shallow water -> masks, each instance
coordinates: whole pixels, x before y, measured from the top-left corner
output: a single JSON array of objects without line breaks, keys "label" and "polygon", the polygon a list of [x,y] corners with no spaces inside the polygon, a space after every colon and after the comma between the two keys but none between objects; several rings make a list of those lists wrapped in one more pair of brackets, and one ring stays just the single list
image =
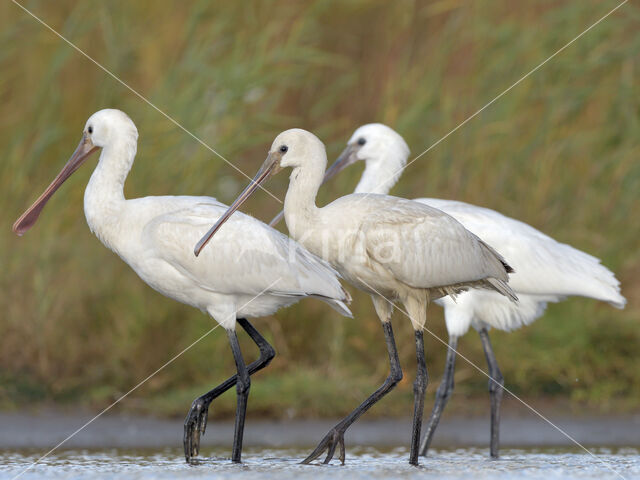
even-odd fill
[{"label": "shallow water", "polygon": [[0,453],[0,479],[11,479],[21,474],[20,479],[48,478],[61,479],[118,479],[123,477],[137,479],[209,478],[240,479],[250,478],[281,479],[327,478],[336,479],[400,478],[404,479],[419,478],[494,478],[505,479],[536,478],[554,479],[558,478],[640,478],[640,452],[637,448],[591,449],[595,456],[566,449],[504,449],[500,460],[490,460],[486,449],[466,448],[447,450],[435,450],[428,459],[421,458],[421,467],[412,467],[407,464],[408,453],[405,448],[386,450],[353,448],[347,452],[346,466],[340,466],[336,459],[331,465],[300,465],[299,461],[310,452],[296,449],[246,449],[243,453],[243,465],[230,464],[227,450],[216,449],[204,458],[204,462],[196,466],[186,465],[180,450],[75,450],[57,452],[33,465],[43,452],[6,451]]}]

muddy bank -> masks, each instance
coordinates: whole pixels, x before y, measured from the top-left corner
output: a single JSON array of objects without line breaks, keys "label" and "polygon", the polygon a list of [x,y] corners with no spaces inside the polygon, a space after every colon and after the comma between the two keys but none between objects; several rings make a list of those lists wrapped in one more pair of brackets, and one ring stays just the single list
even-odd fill
[{"label": "muddy bank", "polygon": [[[182,445],[182,419],[161,419],[145,416],[106,413],[63,444],[67,448],[96,448],[173,447]],[[69,413],[49,410],[37,412],[0,412],[0,449],[24,448],[50,448],[62,441],[91,419],[96,413],[86,412]],[[640,414],[616,417],[550,417],[551,421],[577,441],[587,446],[640,446]],[[267,447],[314,446],[336,421],[330,420],[300,420],[274,421],[254,420],[249,414],[245,434],[245,445]],[[567,437],[538,417],[507,416],[502,419],[501,439],[503,447],[516,446],[527,447],[568,446],[574,445]],[[346,441],[351,445],[392,446],[404,445],[409,441],[410,419],[397,419],[363,420],[356,424],[347,432]],[[489,438],[489,418],[473,417],[443,418],[433,443],[435,447],[487,446]],[[233,433],[233,422],[210,421],[202,444],[210,446],[227,446],[231,444]]]}]

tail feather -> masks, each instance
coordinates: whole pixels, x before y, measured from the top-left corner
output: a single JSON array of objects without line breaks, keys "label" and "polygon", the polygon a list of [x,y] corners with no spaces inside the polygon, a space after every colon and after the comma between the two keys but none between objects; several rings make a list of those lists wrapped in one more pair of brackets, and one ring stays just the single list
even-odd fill
[{"label": "tail feather", "polygon": [[500,256],[500,260],[507,273],[515,273],[515,270],[501,257]]},{"label": "tail feather", "polygon": [[491,259],[493,264],[498,271],[496,273],[499,278],[502,278],[506,281],[508,278],[507,274],[511,273],[515,273],[515,270],[512,268],[501,254],[488,244],[476,236],[477,239],[482,247],[486,251],[487,257]]},{"label": "tail feather", "polygon": [[331,299],[333,300],[326,300],[326,303],[335,310],[342,315],[349,318],[353,318],[353,314],[345,303],[341,301]]},{"label": "tail feather", "polygon": [[509,298],[512,302],[516,303],[518,302],[518,298],[515,292],[508,284],[508,274],[516,272],[507,262],[502,255],[484,241],[480,240],[481,244],[488,252],[490,257],[499,262],[499,267],[497,264],[496,266],[498,270],[493,276],[488,276],[485,280],[488,287]]},{"label": "tail feather", "polygon": [[512,302],[516,303],[518,302],[518,298],[516,294],[510,286],[504,281],[499,279],[493,278],[486,278],[485,280],[489,285],[493,289],[498,292],[510,299]]},{"label": "tail feather", "polygon": [[342,299],[331,298],[319,295],[312,295],[312,296],[321,300],[326,303],[340,314],[349,318],[353,318],[353,314],[348,307],[347,304],[351,303],[352,299],[348,291],[341,289],[343,294],[344,294]]},{"label": "tail feather", "polygon": [[624,309],[626,305],[627,301],[625,297],[621,295],[618,290],[615,295],[615,298],[614,298],[607,300],[607,303],[615,308],[620,309]]},{"label": "tail feather", "polygon": [[293,303],[299,299],[306,298],[316,298],[326,303],[335,310],[342,315],[353,319],[353,315],[347,305],[352,301],[350,294],[342,288],[339,289],[342,293],[341,298],[334,298],[318,294],[284,292],[278,291],[270,291],[269,294],[276,295],[284,297],[295,298],[292,302]]},{"label": "tail feather", "polygon": [[615,308],[620,309],[624,309],[627,302],[626,298],[621,293],[620,282],[615,276],[615,274],[606,267],[600,263],[600,260],[594,257],[590,257],[595,261],[590,270],[590,278],[599,284],[599,288],[597,290],[597,295],[591,295],[591,297],[608,303]]}]

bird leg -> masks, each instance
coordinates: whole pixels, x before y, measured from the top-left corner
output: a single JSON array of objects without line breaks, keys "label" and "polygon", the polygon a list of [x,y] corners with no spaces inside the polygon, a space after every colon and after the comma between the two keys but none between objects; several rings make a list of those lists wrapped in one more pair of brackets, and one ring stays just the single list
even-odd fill
[{"label": "bird leg", "polygon": [[444,373],[440,384],[437,390],[434,406],[428,423],[426,429],[424,438],[420,448],[420,455],[425,456],[431,444],[435,431],[437,427],[443,410],[454,389],[454,376],[456,353],[458,341],[458,336],[450,336]]},{"label": "bird leg", "polygon": [[499,458],[499,435],[500,407],[503,395],[504,379],[498,365],[497,360],[493,351],[489,337],[488,332],[486,328],[482,328],[479,332],[486,358],[489,370],[489,388],[491,404],[491,427],[490,456],[493,458]]},{"label": "bird leg", "polygon": [[428,382],[428,375],[426,365],[424,347],[423,330],[418,328],[415,332],[417,367],[416,376],[414,384],[414,413],[412,431],[412,438],[411,442],[409,463],[412,465],[418,465],[418,459],[421,427],[423,418],[424,404],[424,400],[426,389]]},{"label": "bird leg", "polygon": [[339,444],[340,450],[339,459],[343,465],[345,462],[345,456],[344,433],[357,419],[386,394],[393,389],[403,376],[395,343],[392,327],[390,321],[383,321],[383,327],[389,356],[390,366],[390,374],[382,385],[353,411],[346,417],[332,428],[309,456],[301,462],[304,464],[308,464],[320,456],[327,449],[327,454],[323,463],[328,464],[333,457],[336,448]]},{"label": "bird leg", "polygon": [[[199,452],[200,438],[205,432],[208,416],[208,410],[211,402],[220,395],[228,390],[236,384],[237,380],[237,374],[233,376],[203,395],[197,398],[193,403],[184,423],[184,434],[183,443],[185,456],[187,463],[194,463]],[[246,319],[237,319],[237,323],[242,327],[256,344],[260,351],[260,355],[259,359],[251,363],[247,368],[250,375],[260,370],[268,365],[275,356],[275,350]]]},{"label": "bird leg", "polygon": [[247,405],[250,387],[250,376],[244,361],[240,348],[235,329],[227,331],[231,348],[233,354],[237,369],[236,389],[237,393],[237,402],[235,424],[232,454],[232,462],[237,463],[241,463],[241,456],[245,421]]}]

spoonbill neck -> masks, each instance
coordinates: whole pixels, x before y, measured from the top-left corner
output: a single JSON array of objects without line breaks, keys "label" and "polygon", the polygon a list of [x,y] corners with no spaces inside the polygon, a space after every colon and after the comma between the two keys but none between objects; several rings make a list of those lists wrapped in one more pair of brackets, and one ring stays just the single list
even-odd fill
[{"label": "spoonbill neck", "polygon": [[387,157],[374,160],[367,160],[365,169],[354,193],[359,193],[388,194],[391,189],[398,181],[402,173],[405,163],[404,159],[396,159],[392,153],[386,153]]},{"label": "spoonbill neck", "polygon": [[104,242],[109,224],[117,220],[125,203],[124,192],[124,184],[133,163],[137,149],[137,139],[133,136],[129,138],[120,138],[112,143],[103,147],[97,166],[94,171],[86,188],[84,198],[84,207],[86,219],[91,230]]},{"label": "spoonbill neck", "polygon": [[293,169],[284,204],[284,209],[285,221],[290,232],[295,238],[298,231],[305,229],[308,225],[313,223],[317,215],[319,210],[315,203],[318,191],[323,180],[324,171],[326,167],[326,156],[324,161],[309,162],[303,166],[299,166]]}]

